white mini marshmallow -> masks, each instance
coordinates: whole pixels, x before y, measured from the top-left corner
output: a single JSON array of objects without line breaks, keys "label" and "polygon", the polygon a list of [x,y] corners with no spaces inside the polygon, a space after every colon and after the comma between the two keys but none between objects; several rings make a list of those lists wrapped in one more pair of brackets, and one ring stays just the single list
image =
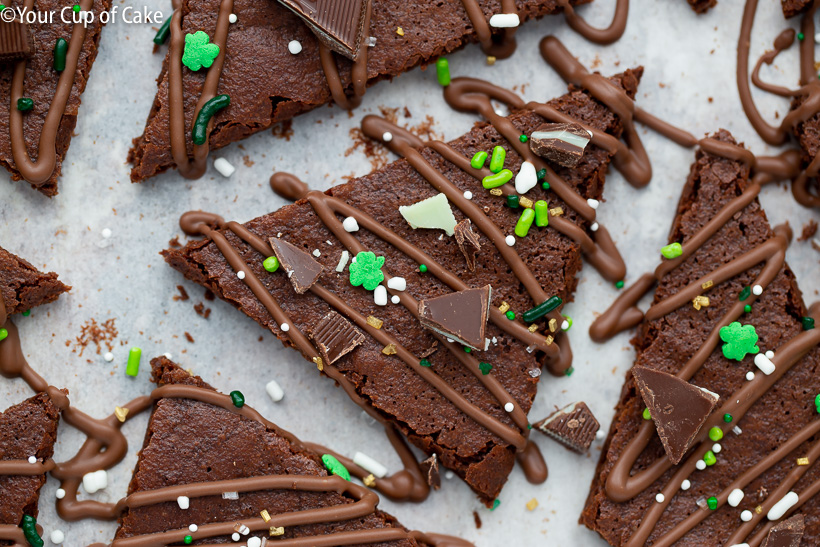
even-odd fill
[{"label": "white mini marshmallow", "polygon": [[284,393],[280,385],[274,380],[270,380],[266,385],[266,391],[269,396],[274,402],[278,402],[282,400],[284,396]]},{"label": "white mini marshmallow", "polygon": [[386,288],[382,285],[378,285],[374,291],[374,301],[376,305],[383,306],[387,304],[388,300],[388,296]]},{"label": "white mini marshmallow", "polygon": [[359,230],[359,225],[354,217],[351,216],[344,219],[343,224],[344,229],[348,232],[355,232]]},{"label": "white mini marshmallow", "polygon": [[190,501],[188,497],[186,496],[178,496],[176,501],[177,501],[179,508],[184,510],[188,509],[190,505]]},{"label": "white mini marshmallow", "polygon": [[520,23],[520,19],[517,13],[513,14],[496,14],[491,17],[489,23],[491,27],[498,28],[513,28],[518,27]]},{"label": "white mini marshmallow", "polygon": [[379,462],[367,455],[360,452],[356,452],[353,459],[353,462],[378,478],[383,478],[387,473],[387,468]]},{"label": "white mini marshmallow", "polygon": [[745,495],[743,491],[739,489],[734,489],[729,495],[727,500],[728,504],[732,507],[737,507],[743,499]]},{"label": "white mini marshmallow", "polygon": [[404,291],[406,288],[406,279],[402,277],[392,277],[387,283],[388,288],[399,291]]},{"label": "white mini marshmallow", "polygon": [[775,366],[773,362],[764,353],[759,353],[755,356],[754,361],[755,365],[765,374],[768,375],[772,374],[775,370]]},{"label": "white mini marshmallow", "polygon": [[224,177],[228,178],[234,173],[236,169],[227,159],[223,158],[216,158],[214,161],[214,168]]},{"label": "white mini marshmallow", "polygon": [[767,514],[767,518],[772,521],[781,519],[789,509],[796,505],[799,500],[798,494],[792,491],[790,491],[771,508]]}]

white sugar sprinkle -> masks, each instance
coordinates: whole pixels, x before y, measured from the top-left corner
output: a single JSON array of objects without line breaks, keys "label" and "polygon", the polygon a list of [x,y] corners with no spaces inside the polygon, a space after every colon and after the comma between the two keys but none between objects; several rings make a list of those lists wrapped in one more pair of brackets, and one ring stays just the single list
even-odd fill
[{"label": "white sugar sprinkle", "polygon": [[504,407],[505,411],[510,412],[512,412],[514,409],[515,408],[513,403],[511,402],[507,402]]},{"label": "white sugar sprinkle", "polygon": [[400,303],[400,299],[399,296],[395,295],[394,294],[391,298],[391,302],[394,304],[398,304]]},{"label": "white sugar sprinkle", "polygon": [[598,230],[599,228],[599,224],[596,222],[595,222],[590,226],[590,230],[594,232]]},{"label": "white sugar sprinkle", "polygon": [[301,43],[297,40],[291,40],[288,45],[288,49],[291,54],[295,55],[301,52],[302,51],[302,47]]},{"label": "white sugar sprinkle", "polygon": [[348,252],[349,251],[345,250],[341,253],[339,262],[334,270],[339,273],[343,272],[345,267],[346,267],[350,257]]},{"label": "white sugar sprinkle", "polygon": [[816,43],[820,43],[820,33],[819,33],[815,35],[815,41]]},{"label": "white sugar sprinkle", "polygon": [[681,484],[681,489],[685,491],[688,490],[691,486],[691,482],[687,479],[688,480],[684,480]]},{"label": "white sugar sprinkle", "polygon": [[234,532],[231,536],[231,538],[232,540],[237,542],[240,540],[240,536],[238,533]]},{"label": "white sugar sprinkle", "polygon": [[773,359],[774,357],[774,352],[770,350],[765,352],[765,356],[769,359]]},{"label": "white sugar sprinkle", "polygon": [[754,380],[755,376],[755,373],[751,371],[750,371],[746,373],[746,378],[749,382],[750,381]]},{"label": "white sugar sprinkle", "polygon": [[102,237],[108,239],[106,238],[110,238],[112,235],[112,230],[108,228],[104,228],[101,232]]},{"label": "white sugar sprinkle", "polygon": [[406,289],[406,279],[402,277],[393,277],[387,281],[387,287],[394,290],[403,291]]},{"label": "white sugar sprinkle", "polygon": [[747,522],[751,521],[753,517],[752,512],[748,510],[743,510],[740,516],[740,517],[743,522]]},{"label": "white sugar sprinkle", "polygon": [[172,354],[168,353],[166,353],[165,352],[164,357],[167,359],[171,360],[172,358]]},{"label": "white sugar sprinkle", "polygon": [[374,301],[376,305],[383,306],[387,305],[388,298],[387,291],[384,285],[378,285],[374,291]]},{"label": "white sugar sprinkle", "polygon": [[453,479],[455,475],[454,474],[452,471],[448,470],[445,473],[445,479],[449,480]]},{"label": "white sugar sprinkle", "polygon": [[561,329],[565,331],[569,329],[570,327],[570,325],[568,321],[566,320],[564,320],[561,325]]},{"label": "white sugar sprinkle", "polygon": [[236,273],[237,277],[241,280],[245,278],[245,272],[241,270]]},{"label": "white sugar sprinkle", "polygon": [[505,239],[506,244],[511,247],[515,245],[515,237],[511,235],[507,235]]},{"label": "white sugar sprinkle", "polygon": [[66,493],[64,489],[60,488],[58,488],[55,494],[55,497],[58,499],[62,499],[65,497]]},{"label": "white sugar sprinkle", "polygon": [[222,498],[225,499],[231,500],[235,500],[239,499],[239,497],[238,492],[223,492],[222,494]]},{"label": "white sugar sprinkle", "polygon": [[104,355],[104,360],[108,362],[112,362],[114,358],[114,357],[113,353],[109,352],[106,352]]},{"label": "white sugar sprinkle", "polygon": [[720,453],[722,449],[722,445],[718,443],[714,443],[712,447],[712,451],[715,455],[716,454]]},{"label": "white sugar sprinkle", "polygon": [[247,543],[247,547],[261,547],[261,538],[255,536],[253,537],[248,538]]},{"label": "white sugar sprinkle", "polygon": [[184,510],[188,509],[190,505],[190,501],[188,497],[186,496],[179,496],[176,501],[177,501],[179,508]]},{"label": "white sugar sprinkle", "polygon": [[772,374],[776,368],[774,364],[769,357],[762,353],[759,353],[755,356],[754,361],[755,365],[765,374],[768,375]]},{"label": "white sugar sprinkle", "polygon": [[37,463],[37,459],[34,455],[28,457],[28,461],[30,464],[34,464]]},{"label": "white sugar sprinkle", "polygon": [[587,199],[588,204],[592,209],[597,210],[597,209],[599,205],[599,201],[594,199],[590,199]]},{"label": "white sugar sprinkle", "polygon": [[491,17],[489,23],[491,27],[498,28],[513,28],[518,27],[520,23],[520,19],[517,13],[508,14],[504,13],[502,14],[496,14]]},{"label": "white sugar sprinkle", "polygon": [[232,24],[237,22],[238,18],[236,14],[232,13],[229,16],[229,22],[232,23]]},{"label": "white sugar sprinkle", "polygon": [[282,400],[284,396],[284,393],[280,385],[274,380],[270,380],[266,385],[266,391],[269,396],[274,402],[278,402]]},{"label": "white sugar sprinkle", "polygon": [[56,529],[51,532],[50,537],[51,542],[55,544],[61,544],[65,539],[65,533],[58,529]]},{"label": "white sugar sprinkle", "polygon": [[344,229],[348,232],[355,232],[359,230],[359,226],[355,218],[350,216],[343,221],[343,225]]},{"label": "white sugar sprinkle", "polygon": [[388,132],[385,132],[382,137],[384,142],[390,142],[393,140],[393,136],[392,133]]},{"label": "white sugar sprinkle", "polygon": [[384,478],[387,474],[387,468],[379,462],[364,453],[356,452],[354,455],[353,462],[378,478]]},{"label": "white sugar sprinkle", "polygon": [[235,172],[235,168],[227,159],[223,158],[216,158],[214,161],[214,167],[223,177],[228,178]]},{"label": "white sugar sprinkle", "polygon": [[698,460],[696,463],[696,468],[699,470],[703,470],[707,467],[705,461],[703,460]]},{"label": "white sugar sprinkle", "polygon": [[[599,440],[603,439],[605,435],[603,430],[599,429],[596,433],[595,436],[597,440]],[[540,369],[536,369],[539,370],[540,372]]]},{"label": "white sugar sprinkle", "polygon": [[280,325],[280,329],[284,332],[288,332],[290,328],[288,323],[283,323]]},{"label": "white sugar sprinkle", "polygon": [[188,528],[191,533],[195,532],[198,530],[198,526],[195,524],[190,524]]},{"label": "white sugar sprinkle", "polygon": [[321,252],[318,249],[314,249],[313,253],[312,251],[313,256],[319,258],[317,257],[321,256]]},{"label": "white sugar sprinkle", "polygon": [[658,493],[655,498],[658,503],[662,503],[665,501],[665,497],[662,493]]},{"label": "white sugar sprinkle", "polygon": [[758,296],[762,294],[763,290],[762,286],[760,285],[754,285],[752,289],[752,292],[753,294]]},{"label": "white sugar sprinkle", "polygon": [[772,521],[777,520],[784,516],[787,511],[799,502],[799,497],[797,493],[790,491],[771,508],[767,514],[767,518]]},{"label": "white sugar sprinkle", "polygon": [[727,500],[729,505],[732,507],[737,507],[740,503],[744,497],[744,492],[739,489],[734,489],[729,495]]},{"label": "white sugar sprinkle", "polygon": [[465,191],[464,193],[464,197],[469,200],[471,200],[473,197],[473,193],[470,191]]},{"label": "white sugar sprinkle", "polygon": [[742,429],[737,426],[735,426],[732,430],[732,431],[735,435],[739,435],[742,434]]}]

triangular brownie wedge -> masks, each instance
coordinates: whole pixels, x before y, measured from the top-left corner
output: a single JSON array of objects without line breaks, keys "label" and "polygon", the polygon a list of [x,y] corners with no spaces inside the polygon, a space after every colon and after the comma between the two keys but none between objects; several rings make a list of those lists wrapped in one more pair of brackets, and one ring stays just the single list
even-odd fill
[{"label": "triangular brownie wedge", "polygon": [[[489,55],[504,57],[514,50],[514,29],[491,26],[491,16],[505,13],[521,22],[563,11],[562,4],[579,5],[592,0],[527,0],[501,3],[489,0],[470,0],[433,3],[398,0],[372,0],[369,30],[356,63],[327,49],[320,54],[320,44],[310,27],[285,5],[301,2],[237,0],[183,0],[170,25],[171,45],[158,81],[158,92],[142,135],[135,139],[128,158],[132,164],[131,181],[139,182],[169,169],[178,168],[183,176],[195,178],[205,173],[208,149],[217,149],[332,101],[351,108],[364,92],[365,85],[396,76],[416,66],[425,65],[470,42],[480,41]],[[198,32],[206,33],[224,51],[209,69],[190,70],[183,66],[183,37]],[[217,96],[230,96],[230,105],[214,114],[205,145],[194,146],[190,129],[206,101]],[[237,17],[235,24],[228,21],[232,13]],[[358,16],[359,10],[349,10],[351,16]]]},{"label": "triangular brownie wedge", "polygon": [[[602,196],[605,174],[612,155],[591,143],[576,168],[550,167],[552,186],[545,181],[520,197],[507,186],[488,192],[480,176],[492,176],[491,169],[470,167],[470,157],[487,158],[487,150],[507,148],[505,165],[513,172],[521,172],[524,138],[545,123],[545,119],[524,106],[507,118],[498,116],[448,144],[436,141],[425,146],[417,138],[378,118],[366,119],[369,129],[396,144],[418,141],[405,160],[398,160],[378,171],[322,193],[314,191],[295,204],[241,225],[206,213],[190,212],[181,221],[184,231],[209,237],[163,253],[168,263],[190,279],[205,286],[277,335],[285,345],[298,349],[324,373],[340,383],[350,397],[426,453],[435,454],[442,465],[455,471],[489,504],[497,497],[519,454],[531,481],[544,481],[547,472],[530,442],[527,417],[543,365],[558,375],[566,373],[572,359],[563,332],[571,322],[560,315],[561,303],[572,300],[583,250],[594,258],[609,256],[612,265],[621,261],[605,229],[594,222],[594,210]],[[480,352],[462,346],[421,324],[419,302],[456,291],[492,286],[489,318]],[[615,114],[586,91],[573,87],[570,93],[537,107],[546,117],[577,120],[617,145],[624,126]],[[447,193],[445,206],[478,237],[477,264],[467,259],[464,241],[437,229],[414,228],[401,216],[400,207],[417,204],[441,193]],[[363,343],[331,365],[308,338],[333,310],[367,336]],[[288,276],[273,258],[269,238],[284,239],[324,266],[324,274],[303,294],[297,294]],[[599,75],[588,76],[627,104],[631,104],[642,70],[637,68],[607,80]],[[510,236],[526,211],[521,206],[525,198],[550,215],[548,225],[532,226],[529,236]],[[454,80],[452,87],[475,86],[466,96],[477,98],[487,82]],[[624,271],[616,267],[606,272],[620,280]],[[584,218],[569,202],[591,214]],[[492,92],[508,98],[503,89],[492,87]],[[427,492],[409,497],[419,502]]]},{"label": "triangular brownie wedge", "polygon": [[52,272],[44,273],[39,271],[27,261],[5,250],[0,247],[0,327],[4,323],[6,317],[16,313],[24,312],[34,307],[54,301],[63,293],[71,289],[58,280],[58,275]]},{"label": "triangular brownie wedge", "polygon": [[162,356],[151,361],[153,376],[159,387],[152,396],[155,402],[144,441],[119,521],[120,525],[112,545],[160,545],[203,542],[210,544],[241,540],[246,545],[264,545],[266,541],[291,545],[361,545],[374,544],[395,546],[438,545],[454,547],[468,547],[471,543],[447,537],[408,531],[393,517],[377,509],[378,495],[329,471],[344,475],[344,469],[331,460],[326,463],[294,437],[266,420],[248,405],[237,402],[237,391],[230,397],[217,392],[198,377],[193,376]]},{"label": "triangular brownie wedge", "polygon": [[[634,342],[637,350],[635,365],[669,373],[721,397],[681,462],[675,466],[667,456],[632,375],[628,375],[581,520],[614,546],[729,545],[760,545],[774,524],[796,513],[805,516],[805,546],[820,543],[820,442],[820,383],[816,380],[820,359],[820,330],[813,325],[820,316],[820,305],[807,309],[784,255],[792,232],[785,226],[771,227],[756,197],[761,187],[749,174],[755,158],[723,130],[703,142],[683,190],[661,266],[640,278],[592,325],[593,338],[600,340],[640,322]],[[634,305],[656,284],[654,302],[645,315]]]},{"label": "triangular brownie wedge", "polygon": [[[82,95],[97,53],[102,27],[99,14],[109,11],[111,0],[83,0],[77,3],[81,10],[92,12],[94,17],[83,23],[64,22],[63,17],[69,18],[63,10],[65,3],[54,0],[37,0],[36,9],[34,0],[19,0],[6,4],[5,11],[15,14],[15,21],[0,23],[0,42],[6,47],[15,42],[9,38],[26,36],[28,46],[2,52],[0,56],[0,145],[0,164],[9,171],[14,180],[24,180],[44,195],[53,196],[59,192],[57,183],[76,123]],[[20,24],[21,14],[25,12],[30,16],[33,12],[39,12],[38,20],[51,13],[52,21]],[[79,22],[82,14],[69,11]]]}]

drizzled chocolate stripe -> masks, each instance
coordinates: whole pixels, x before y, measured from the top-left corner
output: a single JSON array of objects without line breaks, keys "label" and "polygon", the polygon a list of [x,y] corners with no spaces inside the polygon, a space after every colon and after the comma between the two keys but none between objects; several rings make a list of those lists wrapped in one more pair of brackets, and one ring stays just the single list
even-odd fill
[{"label": "drizzled chocolate stripe", "polygon": [[[483,52],[488,55],[501,59],[507,58],[513,54],[516,48],[515,34],[517,27],[504,28],[499,35],[494,36],[482,10],[477,0],[462,0],[462,4],[476,33]],[[501,14],[518,14],[516,0],[501,0]]]},{"label": "drizzled chocolate stripe", "polygon": [[604,45],[613,43],[620,39],[625,30],[629,9],[629,0],[617,0],[617,1],[612,21],[608,27],[603,29],[599,29],[591,26],[580,16],[576,13],[569,0],[557,0],[559,5],[563,8],[568,25],[575,31],[587,39],[595,43]]},{"label": "drizzled chocolate stripe", "polygon": [[0,476],[4,475],[25,476],[31,476],[42,475],[55,468],[54,460],[49,459],[42,462],[38,461],[33,464],[21,459],[22,460],[4,460],[0,461]]},{"label": "drizzled chocolate stripe", "polygon": [[0,524],[0,540],[7,540],[12,542],[10,547],[29,547],[28,542],[22,530],[19,526]]},{"label": "drizzled chocolate stripe", "polygon": [[372,10],[372,0],[367,0],[367,5],[363,25],[363,36],[351,71],[352,87],[352,95],[347,97],[332,50],[320,41],[318,45],[321,64],[334,102],[342,108],[351,110],[359,106],[366,91],[367,79],[368,46],[367,41],[370,25]]}]

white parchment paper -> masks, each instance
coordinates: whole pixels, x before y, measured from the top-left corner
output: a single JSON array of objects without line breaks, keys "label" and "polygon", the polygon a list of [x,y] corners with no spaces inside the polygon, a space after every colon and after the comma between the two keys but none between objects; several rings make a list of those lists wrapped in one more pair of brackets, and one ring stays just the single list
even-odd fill
[{"label": "white parchment paper", "polygon": [[[211,155],[228,159],[238,170],[229,180],[212,170],[202,179],[191,182],[172,172],[132,186],[125,161],[131,138],[140,134],[153,99],[165,48],[152,56],[154,26],[117,21],[104,31],[56,198],[48,199],[0,172],[0,245],[59,275],[74,289],[56,303],[17,318],[28,360],[54,385],[68,387],[73,403],[95,417],[107,416],[115,406],[152,390],[146,361],[165,351],[221,390],[242,389],[249,404],[286,429],[346,453],[362,450],[394,470],[400,465],[379,428],[368,424],[358,407],[316,369],[226,303],[204,301],[202,288],[185,281],[157,255],[179,231],[177,218],[188,209],[205,209],[242,222],[285,205],[268,187],[268,177],[276,170],[292,171],[322,190],[371,168],[360,148],[347,155],[350,129],[381,107],[407,107],[413,117],[399,120],[413,126],[432,115],[436,132],[450,140],[469,130],[475,118],[453,112],[445,105],[433,70],[417,70],[369,90],[363,107],[349,116],[338,108],[323,108],[294,120],[290,141],[262,133]],[[584,64],[608,74],[641,64],[646,68],[637,101],[640,106],[701,136],[723,126],[760,155],[777,152],[760,141],[741,111],[735,84],[735,51],[743,2],[724,0],[709,14],[697,17],[683,0],[634,0],[625,37],[611,47],[594,46],[571,32],[559,16],[528,24],[519,31],[519,50],[512,59],[487,66],[478,46],[450,56],[452,74],[481,77],[518,90],[528,99],[545,100],[564,93],[565,85],[541,59],[536,48],[542,36],[555,33]],[[518,468],[511,475],[495,512],[487,511],[459,479],[450,479],[422,505],[381,503],[408,527],[457,534],[480,545],[604,545],[598,536],[577,524],[600,451],[600,442],[581,458],[534,432],[550,468],[550,478],[544,485],[530,485]],[[633,190],[618,173],[610,172],[599,217],[610,229],[629,266],[627,283],[656,266],[693,153],[645,131],[645,143],[653,161],[654,177],[647,189]],[[607,430],[624,376],[634,357],[627,332],[604,345],[592,344],[586,332],[591,321],[618,293],[589,266],[582,271],[576,299],[563,312],[575,318],[571,336],[575,358],[575,374],[558,380],[545,374],[530,417],[533,421],[570,402],[585,400]],[[41,497],[39,521],[47,532],[62,529],[68,546],[111,541],[115,524],[93,521],[66,523],[56,516],[53,504],[57,482],[50,477]],[[809,219],[820,220],[820,213],[797,206],[784,185],[765,188],[760,198],[773,224],[789,221],[797,234]],[[109,488],[89,497],[110,502],[123,496],[143,438],[146,416],[138,417],[124,427],[131,443],[126,460],[110,473]],[[809,302],[819,298],[818,253],[806,242],[793,241],[787,257]],[[114,362],[108,364],[92,345],[81,355],[72,342],[92,318],[99,323],[115,318]],[[753,62],[785,25],[776,0],[766,0],[760,8],[751,45]],[[766,79],[793,86],[798,78],[795,46],[762,73]],[[4,408],[31,395],[23,382],[0,379],[0,407]],[[76,431],[61,423],[56,460],[71,458],[83,439]],[[607,26],[615,0],[598,0],[578,10],[594,24]],[[135,345],[143,349],[143,368],[136,380],[124,374],[128,348]],[[772,119],[787,112],[786,100],[758,94],[761,111]],[[285,390],[285,400],[274,404],[263,391],[268,379],[276,379]],[[168,0],[142,0],[148,8],[171,13]],[[213,311],[207,320],[194,313],[193,305],[202,301]],[[191,300],[175,302],[176,284],[186,287]],[[539,506],[530,512],[524,505],[535,497]],[[484,524],[478,529],[473,511]]]}]

